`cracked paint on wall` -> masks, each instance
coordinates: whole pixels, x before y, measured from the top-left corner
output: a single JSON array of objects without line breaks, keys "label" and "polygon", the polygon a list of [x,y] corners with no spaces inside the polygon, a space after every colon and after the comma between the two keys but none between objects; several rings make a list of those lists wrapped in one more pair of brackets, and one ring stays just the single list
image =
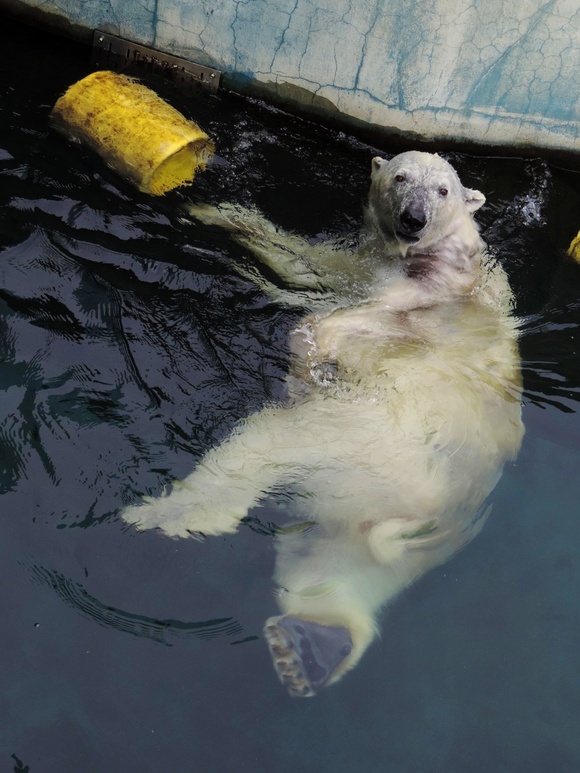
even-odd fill
[{"label": "cracked paint on wall", "polygon": [[318,97],[318,104],[361,122],[411,133],[427,140],[447,138],[503,145],[527,145],[580,152],[580,7],[577,0],[421,0],[181,0],[24,0],[25,4],[65,17],[71,22],[93,29],[97,28],[190,59],[214,66],[228,74],[230,84],[257,84],[274,92],[292,87],[299,100]]}]

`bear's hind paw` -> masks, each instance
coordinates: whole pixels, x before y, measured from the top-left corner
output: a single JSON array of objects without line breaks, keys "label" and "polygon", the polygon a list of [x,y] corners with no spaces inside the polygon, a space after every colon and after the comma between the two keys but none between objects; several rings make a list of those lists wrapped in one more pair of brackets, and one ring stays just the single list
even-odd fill
[{"label": "bear's hind paw", "polygon": [[139,530],[159,529],[166,536],[176,538],[193,538],[201,541],[206,537],[235,532],[241,519],[237,514],[179,502],[180,494],[174,490],[170,495],[157,498],[144,496],[142,504],[126,507],[121,516],[125,522],[133,525]]},{"label": "bear's hind paw", "polygon": [[282,683],[293,697],[312,697],[324,688],[336,670],[352,651],[352,638],[349,630],[341,626],[328,626],[291,616],[283,616],[267,619],[264,632],[270,651],[275,669]]}]

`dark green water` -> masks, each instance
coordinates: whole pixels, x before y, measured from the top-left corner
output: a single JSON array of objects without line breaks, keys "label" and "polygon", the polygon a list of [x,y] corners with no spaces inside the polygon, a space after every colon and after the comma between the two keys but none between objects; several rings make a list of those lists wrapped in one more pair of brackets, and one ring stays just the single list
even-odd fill
[{"label": "dark green water", "polygon": [[[127,530],[117,515],[123,505],[188,473],[204,450],[224,436],[237,420],[284,392],[286,336],[298,314],[270,303],[231,267],[251,258],[215,231],[181,221],[184,193],[153,200],[124,184],[92,154],[52,133],[46,123],[51,106],[67,86],[89,72],[86,52],[3,22],[0,88],[0,350],[1,619],[0,770],[39,773],[337,773],[579,773],[580,669],[580,415],[580,268],[563,255],[580,226],[580,175],[534,161],[449,156],[465,184],[485,191],[489,203],[477,214],[485,238],[510,272],[524,323],[521,347],[524,362],[526,439],[517,463],[507,469],[493,496],[494,509],[481,535],[461,554],[417,583],[384,614],[381,637],[350,676],[312,701],[291,701],[277,682],[261,634],[263,620],[275,611],[271,578],[274,556],[266,506],[233,537],[178,542]],[[278,224],[314,238],[357,229],[373,155],[391,153],[240,99],[201,95],[193,100],[170,92],[163,94],[202,125],[217,141],[218,158],[189,193],[202,200],[257,204]]]}]

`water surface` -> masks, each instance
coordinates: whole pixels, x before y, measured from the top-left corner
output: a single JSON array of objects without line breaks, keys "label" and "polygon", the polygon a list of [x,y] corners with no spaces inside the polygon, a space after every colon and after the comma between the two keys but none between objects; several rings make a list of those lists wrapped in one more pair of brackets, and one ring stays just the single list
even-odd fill
[{"label": "water surface", "polygon": [[489,202],[478,214],[484,237],[510,274],[521,314],[526,436],[517,464],[508,467],[492,498],[494,509],[481,534],[459,555],[412,587],[383,616],[382,635],[352,674],[312,701],[291,701],[276,680],[260,629],[272,612],[273,514],[263,508],[234,535],[198,543],[133,533],[118,517],[122,506],[188,473],[206,448],[222,439],[240,418],[284,394],[287,335],[299,313],[270,303],[253,283],[236,275],[234,267],[252,258],[214,230],[190,224],[180,215],[186,198],[258,205],[277,223],[315,240],[358,228],[373,155],[395,153],[395,148],[376,148],[237,97],[163,93],[216,138],[216,161],[191,190],[155,199],[134,191],[89,152],[49,131],[47,113],[65,87],[90,71],[85,51],[6,24],[2,34],[0,141],[0,446],[3,688],[0,694],[0,768],[42,773],[178,772],[431,773],[576,773],[580,768],[578,655],[580,640],[579,402],[580,268],[563,254],[580,226],[580,175],[537,159],[524,161],[448,154],[466,185],[484,190]]}]

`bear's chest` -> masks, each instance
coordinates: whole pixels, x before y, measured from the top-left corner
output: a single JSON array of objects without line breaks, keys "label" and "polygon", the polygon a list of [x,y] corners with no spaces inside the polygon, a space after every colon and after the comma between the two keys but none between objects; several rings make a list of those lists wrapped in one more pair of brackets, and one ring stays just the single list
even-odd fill
[{"label": "bear's chest", "polygon": [[425,345],[425,331],[417,332],[413,316],[407,312],[392,311],[377,303],[367,303],[354,308],[336,311],[327,316],[307,318],[292,334],[291,349],[295,360],[304,364],[311,370],[322,365],[332,365],[342,374],[355,372],[359,376],[369,372],[376,372],[380,361],[417,354],[419,349]]},{"label": "bear's chest", "polygon": [[453,392],[463,381],[462,394],[474,390],[479,394],[482,388],[481,378],[474,380],[474,373],[484,373],[489,389],[502,391],[503,382],[512,378],[513,374],[506,364],[513,360],[513,339],[502,327],[494,313],[475,301],[469,300],[404,311],[395,311],[376,301],[350,308],[337,310],[327,316],[309,316],[292,332],[291,347],[293,357],[292,374],[311,386],[326,387],[330,384],[374,388],[383,384],[391,388],[399,382],[404,385],[403,392],[410,388],[428,393],[443,384],[446,392]]}]

